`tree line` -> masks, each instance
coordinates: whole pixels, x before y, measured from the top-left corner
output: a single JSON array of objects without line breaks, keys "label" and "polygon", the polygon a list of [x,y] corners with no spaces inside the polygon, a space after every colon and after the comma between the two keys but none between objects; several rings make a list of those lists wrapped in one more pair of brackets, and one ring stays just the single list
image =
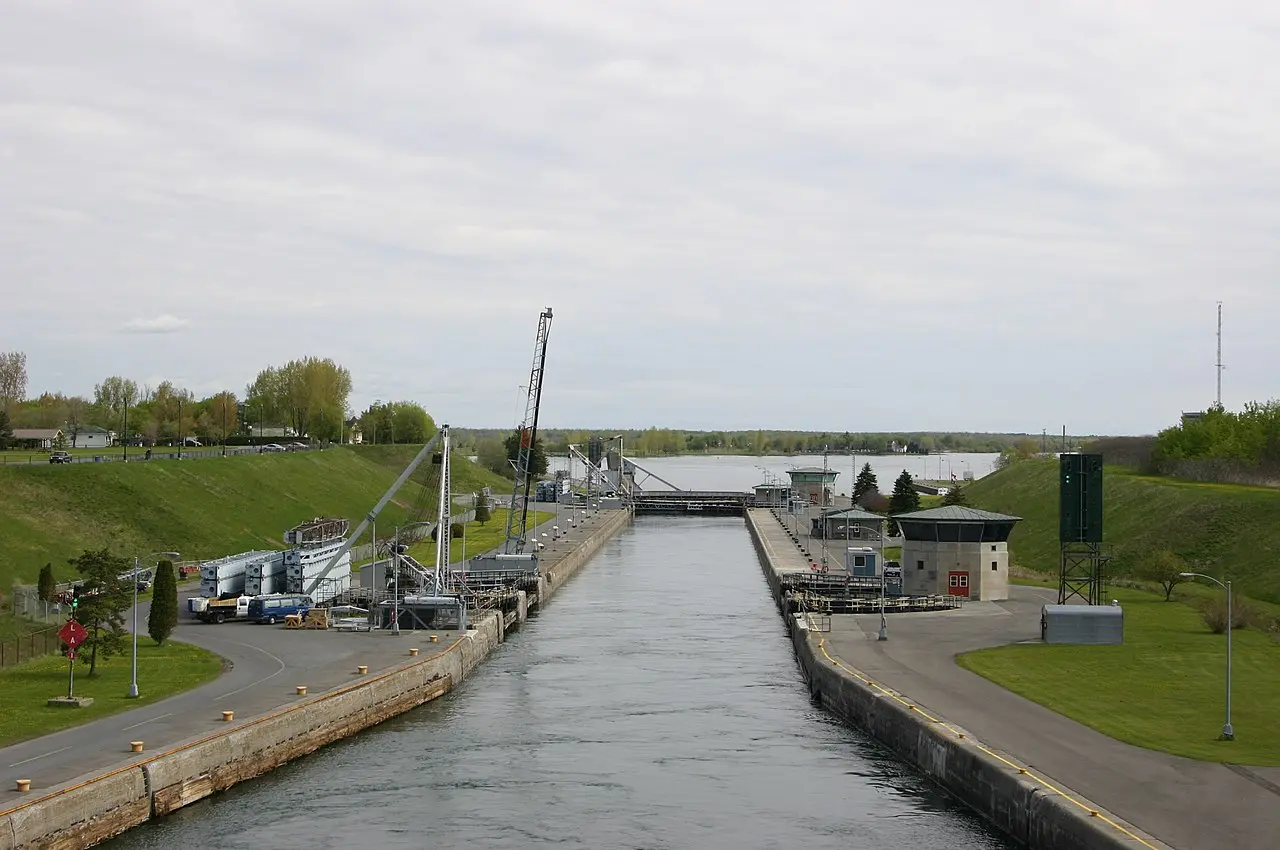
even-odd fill
[{"label": "tree line", "polygon": [[1261,469],[1280,469],[1280,401],[1273,400],[1266,402],[1250,402],[1237,412],[1214,406],[1201,416],[1184,418],[1183,422],[1158,432],[1152,451],[1152,460],[1158,466],[1169,466],[1182,461],[1220,461]]},{"label": "tree line", "polygon": [[[570,444],[584,446],[591,436],[621,436],[627,456],[648,457],[698,453],[711,454],[783,455],[833,453],[885,454],[903,450],[909,453],[966,452],[984,453],[1001,452],[1023,441],[1038,444],[1041,438],[1023,434],[1001,434],[925,432],[873,433],[762,430],[746,431],[688,431],[654,427],[646,429],[540,429],[539,434],[545,440],[547,452],[564,454]],[[486,440],[504,438],[508,432],[500,429],[455,429],[455,437],[477,448]]]},{"label": "tree line", "polygon": [[84,430],[93,427],[115,432],[121,440],[150,445],[194,438],[206,443],[251,442],[269,429],[277,436],[281,429],[316,442],[338,442],[354,427],[364,432],[366,442],[424,443],[435,431],[435,424],[419,404],[407,401],[375,402],[361,414],[353,416],[348,403],[354,385],[349,370],[329,358],[306,357],[262,369],[240,394],[228,388],[202,397],[166,379],[153,387],[123,375],[110,375],[95,385],[91,396],[46,392],[28,399],[27,355],[16,352],[0,352],[0,451],[13,445],[13,429],[61,429],[65,447],[76,447]]}]

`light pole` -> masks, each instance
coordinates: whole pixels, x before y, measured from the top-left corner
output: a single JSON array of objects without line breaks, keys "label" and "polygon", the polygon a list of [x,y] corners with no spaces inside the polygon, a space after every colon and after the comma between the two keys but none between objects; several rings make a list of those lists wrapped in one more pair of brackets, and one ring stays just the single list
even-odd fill
[{"label": "light pole", "polygon": [[[139,691],[137,681],[137,659],[138,611],[138,584],[140,564],[143,559],[135,556],[133,579],[132,643],[132,664],[131,683],[127,697],[133,699],[139,698]],[[149,561],[154,558],[163,559],[177,559],[180,554],[176,552],[159,552],[146,556],[145,560]]]},{"label": "light pole", "polygon": [[880,622],[877,641],[888,641],[887,628],[887,622],[885,614],[886,574],[884,559],[884,531],[883,522],[881,522],[878,529],[879,545],[879,565],[881,578],[880,597]]},{"label": "light pole", "polygon": [[1212,582],[1223,588],[1226,594],[1227,610],[1226,637],[1226,698],[1225,703],[1226,717],[1222,732],[1221,739],[1228,741],[1234,740],[1234,731],[1231,720],[1231,701],[1232,689],[1231,685],[1232,659],[1232,601],[1231,580],[1223,582],[1211,576],[1192,572],[1184,572],[1179,575],[1184,578],[1201,578]]}]

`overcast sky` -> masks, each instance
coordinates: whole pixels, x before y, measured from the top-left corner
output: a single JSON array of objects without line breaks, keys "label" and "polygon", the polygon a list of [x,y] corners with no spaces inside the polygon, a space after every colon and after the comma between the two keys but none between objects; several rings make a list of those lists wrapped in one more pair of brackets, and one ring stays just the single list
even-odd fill
[{"label": "overcast sky", "polygon": [[357,410],[375,398],[419,400],[440,422],[506,428],[519,418],[540,309],[555,308],[543,395],[543,426],[838,429],[932,429],[1148,433],[1214,401],[1216,301],[1224,301],[1224,404],[1273,397],[1280,352],[1280,6],[1264,2],[912,2],[509,2],[73,2],[0,0],[0,349],[28,352],[31,389],[88,394],[105,375],[179,382],[200,395],[244,387],[261,368],[308,354],[331,357],[352,370]]}]

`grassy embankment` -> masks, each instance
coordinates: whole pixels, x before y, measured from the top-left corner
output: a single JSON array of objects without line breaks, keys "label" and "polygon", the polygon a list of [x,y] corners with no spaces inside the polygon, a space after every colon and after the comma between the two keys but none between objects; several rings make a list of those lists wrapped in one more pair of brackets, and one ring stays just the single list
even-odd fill
[{"label": "grassy embankment", "polygon": [[148,638],[140,638],[138,650],[138,675],[141,697],[129,700],[126,696],[131,678],[131,656],[126,653],[105,660],[99,658],[96,675],[88,676],[86,665],[78,663],[75,673],[74,691],[77,696],[94,697],[94,705],[81,709],[51,708],[46,705],[47,698],[66,695],[68,662],[60,655],[49,656],[0,671],[0,716],[6,719],[0,726],[0,746],[47,734],[160,700],[212,680],[222,672],[224,662],[214,654],[187,644],[171,642],[160,648]]},{"label": "grassy embankment", "polygon": [[[1280,697],[1280,642],[1257,628],[1234,631],[1233,716],[1237,736],[1235,742],[1216,741],[1224,719],[1225,637],[1211,633],[1194,605],[1222,591],[1190,584],[1178,587],[1170,603],[1162,595],[1117,586],[1108,592],[1126,607],[1124,646],[1013,645],[960,655],[959,664],[1013,691],[1122,741],[1191,758],[1280,766],[1280,726],[1270,720]],[[1230,577],[1246,593],[1274,603],[1280,595],[1280,583],[1271,562],[1280,542],[1280,492],[1260,488],[1193,484],[1138,475],[1108,467],[1105,480],[1105,538],[1113,543],[1120,576],[1149,548],[1168,546],[1193,561],[1203,559],[1203,572]],[[1015,562],[1057,584],[1057,463],[1024,462],[973,484],[967,491],[974,506],[1024,516],[1010,541]]]},{"label": "grassy embankment", "polygon": [[[0,543],[0,594],[15,582],[34,583],[42,564],[51,562],[60,581],[74,574],[66,560],[87,548],[106,547],[121,555],[177,549],[184,559],[215,557],[255,548],[281,548],[284,530],[316,516],[347,516],[354,524],[370,510],[420,448],[413,446],[375,446],[367,447],[334,447],[323,451],[155,461],[149,463],[0,466],[0,517],[4,517]],[[421,502],[422,482],[430,482],[430,459],[426,460],[379,518],[379,526],[405,522]],[[454,493],[467,492],[489,484],[501,492],[509,483],[456,454],[452,459]]]},{"label": "grassy embankment", "polygon": [[[488,522],[484,524],[474,521],[466,523],[466,552],[470,557],[499,547],[506,539],[505,534],[508,510],[504,508],[496,508],[491,511],[491,516]],[[435,565],[435,543],[428,538],[409,547],[409,555],[423,565],[430,567]],[[555,514],[551,512],[530,510],[528,517],[528,527],[530,531],[539,524],[555,518]],[[451,542],[451,562],[461,559],[463,540],[454,538]]]},{"label": "grassy embankment", "polygon": [[[1104,474],[1104,538],[1113,547],[1112,573],[1124,577],[1137,559],[1150,549],[1168,547],[1181,555],[1200,572],[1232,579],[1237,589],[1252,598],[1280,604],[1280,570],[1276,566],[1280,553],[1280,490],[1247,486],[1199,484],[1141,475],[1109,465]],[[972,506],[1022,516],[1010,539],[1010,549],[1018,567],[1056,577],[1059,555],[1057,461],[1025,461],[973,483],[965,488]]]}]

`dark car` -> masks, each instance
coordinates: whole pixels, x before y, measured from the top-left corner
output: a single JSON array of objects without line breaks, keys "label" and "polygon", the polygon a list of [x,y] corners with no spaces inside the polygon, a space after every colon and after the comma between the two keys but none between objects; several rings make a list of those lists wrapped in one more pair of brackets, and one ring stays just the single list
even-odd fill
[{"label": "dark car", "polygon": [[62,463],[72,463],[73,459],[69,452],[63,451],[53,451],[49,457],[49,461],[51,464]]}]

